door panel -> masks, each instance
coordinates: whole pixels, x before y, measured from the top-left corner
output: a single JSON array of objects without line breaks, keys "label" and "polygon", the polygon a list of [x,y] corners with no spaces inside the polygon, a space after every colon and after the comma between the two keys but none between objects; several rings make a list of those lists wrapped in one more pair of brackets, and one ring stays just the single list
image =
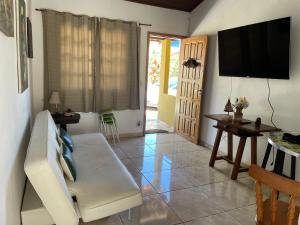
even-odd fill
[{"label": "door panel", "polygon": [[[200,122],[201,116],[201,107],[205,66],[205,62],[207,49],[207,36],[197,36],[182,40],[180,60],[181,63],[180,75],[178,83],[178,90],[176,102],[176,132],[180,135],[197,144],[199,144],[200,140],[200,130],[201,126]],[[188,59],[193,58],[197,60],[201,64],[195,68],[189,68],[181,64]]]}]

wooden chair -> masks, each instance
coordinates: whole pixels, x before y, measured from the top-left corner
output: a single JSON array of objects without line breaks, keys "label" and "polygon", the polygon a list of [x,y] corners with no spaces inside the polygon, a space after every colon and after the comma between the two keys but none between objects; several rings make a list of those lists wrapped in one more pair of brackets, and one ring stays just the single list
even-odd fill
[{"label": "wooden chair", "polygon": [[[296,199],[300,197],[300,183],[295,181],[278,175],[265,170],[255,165],[251,165],[249,172],[249,175],[256,180],[256,191],[257,213],[256,225],[299,225],[298,220],[300,209],[296,204]],[[263,184],[271,188],[272,190],[270,198],[263,200],[262,185]],[[284,193],[291,196],[289,203],[284,202],[280,201],[277,197],[279,192]]]}]

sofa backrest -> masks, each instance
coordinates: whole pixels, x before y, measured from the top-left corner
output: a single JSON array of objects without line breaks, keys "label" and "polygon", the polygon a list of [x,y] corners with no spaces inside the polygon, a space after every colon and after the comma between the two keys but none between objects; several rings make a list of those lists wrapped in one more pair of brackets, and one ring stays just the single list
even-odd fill
[{"label": "sofa backrest", "polygon": [[36,117],[30,141],[24,166],[25,172],[29,180],[36,191],[47,210],[57,225],[78,225],[79,218],[76,212],[72,198],[68,190],[60,165],[58,151],[59,147],[56,136],[57,134],[57,129],[49,111],[44,111],[39,113]]}]

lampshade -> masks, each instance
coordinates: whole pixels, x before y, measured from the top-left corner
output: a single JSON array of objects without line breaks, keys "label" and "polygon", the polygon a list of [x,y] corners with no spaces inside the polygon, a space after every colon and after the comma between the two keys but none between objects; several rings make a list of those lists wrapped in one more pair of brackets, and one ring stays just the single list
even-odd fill
[{"label": "lampshade", "polygon": [[61,102],[59,92],[55,91],[53,92],[52,92],[49,102],[50,104],[59,105]]}]

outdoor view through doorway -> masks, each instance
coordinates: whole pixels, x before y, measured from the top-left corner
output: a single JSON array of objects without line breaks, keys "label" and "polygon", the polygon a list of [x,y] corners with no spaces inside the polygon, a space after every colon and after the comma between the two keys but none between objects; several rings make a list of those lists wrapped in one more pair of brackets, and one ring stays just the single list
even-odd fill
[{"label": "outdoor view through doorway", "polygon": [[175,120],[175,107],[177,90],[178,78],[180,70],[180,54],[181,40],[177,38],[168,37],[156,35],[150,35],[149,43],[148,62],[148,77],[146,111],[146,133],[174,132]]}]

